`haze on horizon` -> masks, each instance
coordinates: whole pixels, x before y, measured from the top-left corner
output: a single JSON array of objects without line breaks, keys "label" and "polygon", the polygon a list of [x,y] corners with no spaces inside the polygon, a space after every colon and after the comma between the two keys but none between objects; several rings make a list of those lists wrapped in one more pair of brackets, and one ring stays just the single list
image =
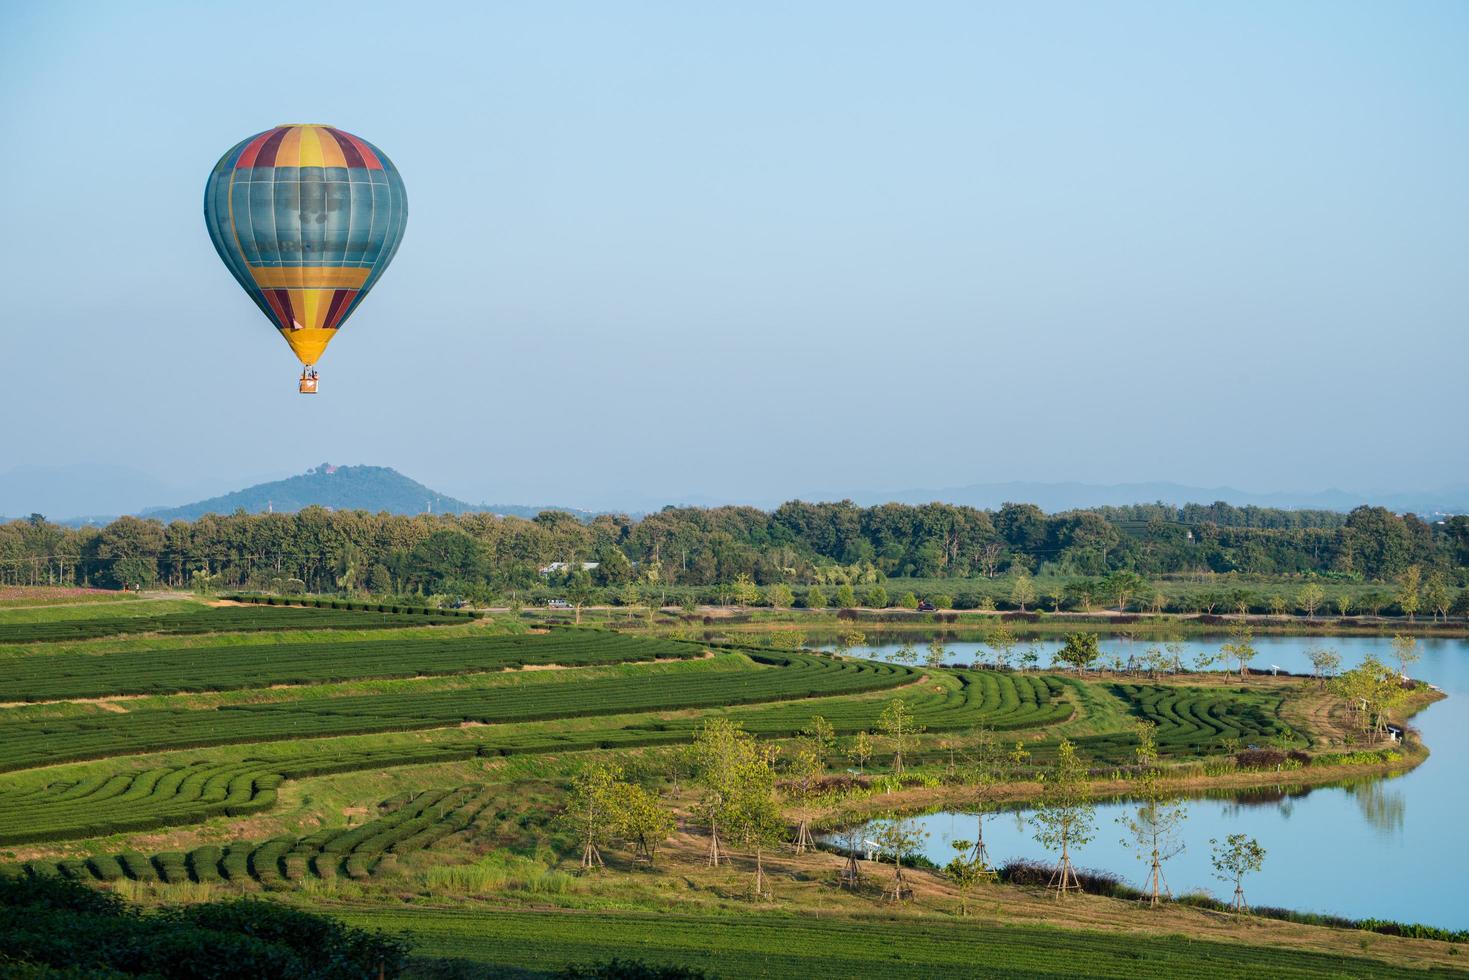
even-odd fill
[{"label": "haze on horizon", "polygon": [[[126,465],[179,485],[221,492],[328,461],[390,465],[443,492],[473,501],[587,503],[704,497],[738,499],[1025,480],[1126,483],[1156,480],[1251,489],[1424,488],[1469,480],[1462,398],[1469,305],[1469,6],[1451,2],[1405,4],[806,4],[794,9],[646,4],[426,5],[254,4],[247,23],[232,6],[10,3],[0,10],[0,227],[1,466]],[[294,394],[295,359],[215,258],[200,217],[204,180],[218,156],[244,136],[287,121],[326,121],[373,140],[395,160],[409,191],[408,231],[394,265],[322,361],[322,396]]]}]

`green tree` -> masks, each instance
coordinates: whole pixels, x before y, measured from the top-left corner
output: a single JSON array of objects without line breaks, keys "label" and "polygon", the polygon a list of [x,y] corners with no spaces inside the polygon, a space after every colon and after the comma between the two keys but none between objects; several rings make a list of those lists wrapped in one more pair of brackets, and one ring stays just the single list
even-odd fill
[{"label": "green tree", "polygon": [[1432,611],[1436,618],[1446,618],[1453,603],[1453,595],[1440,573],[1434,572],[1427,577],[1422,590],[1422,604]]},{"label": "green tree", "polygon": [[1416,565],[1411,565],[1402,572],[1398,579],[1398,590],[1396,596],[1396,601],[1401,611],[1413,622],[1420,605],[1421,598],[1419,591],[1421,579],[1421,568]]},{"label": "green tree", "polygon": [[615,825],[617,785],[622,775],[621,767],[606,763],[595,763],[585,767],[572,778],[571,791],[566,811],[566,819],[575,828],[582,846],[580,866],[584,870],[599,869],[605,866],[600,851]]},{"label": "green tree", "polygon": [[1316,647],[1307,651],[1307,656],[1312,664],[1314,676],[1323,681],[1339,669],[1341,662],[1340,656],[1332,649],[1321,647]]},{"label": "green tree", "polygon": [[1108,575],[1102,582],[1103,592],[1115,601],[1119,612],[1123,612],[1131,598],[1146,593],[1150,586],[1146,580],[1136,573],[1128,570],[1121,570]]},{"label": "green tree", "polygon": [[1038,806],[1031,819],[1035,827],[1034,838],[1046,849],[1059,852],[1058,863],[1049,886],[1055,890],[1058,898],[1069,891],[1080,891],[1081,887],[1071,860],[1071,850],[1083,848],[1095,835],[1095,812],[1087,785],[1087,771],[1076,754],[1074,744],[1064,737],[1058,746],[1056,763],[1047,772]]},{"label": "green tree", "polygon": [[1354,606],[1354,600],[1350,592],[1344,591],[1334,598],[1333,602],[1340,616],[1345,617],[1349,615]]},{"label": "green tree", "polygon": [[807,609],[824,609],[827,605],[827,599],[823,591],[818,587],[814,585],[807,589],[804,598],[804,604]]},{"label": "green tree", "polygon": [[722,718],[707,720],[696,733],[692,756],[696,781],[700,789],[699,807],[709,827],[710,841],[707,858],[710,866],[717,866],[724,858],[720,831],[730,823],[740,800],[740,782],[749,761],[756,751],[754,738],[738,724]]},{"label": "green tree", "polygon": [[889,602],[888,594],[885,588],[879,585],[871,587],[867,590],[863,597],[863,603],[867,608],[878,609],[886,608]]},{"label": "green tree", "polygon": [[733,793],[727,815],[727,822],[731,836],[754,856],[752,890],[754,898],[770,897],[763,866],[763,857],[766,850],[779,845],[785,827],[775,795],[774,748],[753,746],[752,750],[742,754],[733,773]]},{"label": "green tree", "polygon": [[856,733],[852,738],[847,751],[848,758],[857,765],[859,772],[865,772],[865,766],[873,754],[873,744],[871,734],[864,730]]},{"label": "green tree", "polygon": [[1400,677],[1408,677],[1411,666],[1420,660],[1420,655],[1417,648],[1417,638],[1411,635],[1399,635],[1394,636],[1392,641],[1393,659],[1398,663]]},{"label": "green tree", "polygon": [[953,597],[945,593],[933,593],[929,598],[929,600],[936,610],[949,610],[953,608]]},{"label": "green tree", "polygon": [[1324,589],[1319,585],[1313,582],[1305,585],[1301,588],[1297,596],[1297,603],[1307,617],[1313,617],[1325,597]]},{"label": "green tree", "polygon": [[1162,871],[1163,863],[1185,850],[1180,830],[1186,817],[1186,804],[1180,799],[1169,799],[1163,788],[1154,724],[1141,721],[1136,727],[1139,744],[1135,752],[1138,768],[1137,805],[1134,810],[1118,818],[1129,834],[1122,842],[1124,846],[1134,849],[1140,858],[1149,862],[1148,891],[1151,906],[1156,908],[1165,892],[1171,897]]},{"label": "green tree", "polygon": [[925,664],[930,668],[937,668],[942,667],[948,655],[947,647],[941,637],[935,636],[928,645],[928,651]]},{"label": "green tree", "polygon": [[594,591],[594,587],[591,577],[587,571],[578,568],[568,579],[565,591],[568,601],[572,604],[575,611],[575,622],[580,625],[582,608],[591,601]]},{"label": "green tree", "polygon": [[751,605],[758,601],[760,593],[752,578],[747,574],[741,574],[734,581],[732,590],[734,598],[737,604],[742,607]]},{"label": "green tree", "polygon": [[1012,585],[1010,599],[1022,612],[1026,611],[1026,605],[1034,603],[1036,596],[1036,590],[1032,579],[1026,574],[1022,572],[1015,580]]},{"label": "green tree", "polygon": [[1246,677],[1249,663],[1257,656],[1258,650],[1254,647],[1252,629],[1241,622],[1231,632],[1232,640],[1221,646],[1221,656],[1226,660],[1236,662],[1242,680]]},{"label": "green tree", "polygon": [[888,701],[879,718],[878,724],[893,758],[893,769],[896,774],[901,776],[904,770],[904,757],[916,747],[918,737],[923,729],[917,724],[912,710],[904,699],[896,698]]},{"label": "green tree", "polygon": [[772,607],[779,609],[790,608],[794,603],[794,595],[791,589],[786,585],[778,583],[767,588],[766,597]]},{"label": "green tree", "polygon": [[1013,650],[1018,640],[1003,619],[996,621],[988,631],[985,637],[985,644],[995,652],[995,664],[1002,669],[1008,669]]},{"label": "green tree", "polygon": [[901,815],[895,815],[878,821],[873,827],[874,837],[880,848],[880,853],[892,858],[894,866],[893,885],[885,894],[890,900],[900,902],[913,897],[903,869],[903,861],[919,847],[928,834],[914,823],[911,818]]},{"label": "green tree", "polygon": [[1237,913],[1248,911],[1242,884],[1246,875],[1260,871],[1267,851],[1253,838],[1241,833],[1229,835],[1223,843],[1211,838],[1212,853],[1211,858],[1216,877],[1223,881],[1233,883],[1235,887],[1232,908]]},{"label": "green tree", "polygon": [[657,796],[638,784],[627,782],[619,782],[613,786],[612,805],[616,834],[634,845],[638,853],[650,866],[654,864],[657,852],[675,830],[675,819]]},{"label": "green tree", "polygon": [[854,590],[850,584],[843,583],[838,588],[835,594],[835,602],[838,607],[844,609],[849,609],[856,606],[857,602]]},{"label": "green tree", "polygon": [[965,840],[952,840],[951,845],[956,854],[944,868],[944,874],[953,882],[960,897],[959,916],[969,916],[969,896],[975,886],[984,881],[992,881],[997,879],[997,874],[975,855],[977,849],[975,843]]},{"label": "green tree", "polygon": [[917,610],[919,603],[918,598],[912,591],[904,593],[899,599],[897,604],[901,608],[909,610]]},{"label": "green tree", "polygon": [[1083,672],[1094,664],[1100,656],[1097,634],[1087,632],[1077,632],[1066,635],[1062,648],[1053,656],[1056,660],[1071,666],[1079,672]]}]

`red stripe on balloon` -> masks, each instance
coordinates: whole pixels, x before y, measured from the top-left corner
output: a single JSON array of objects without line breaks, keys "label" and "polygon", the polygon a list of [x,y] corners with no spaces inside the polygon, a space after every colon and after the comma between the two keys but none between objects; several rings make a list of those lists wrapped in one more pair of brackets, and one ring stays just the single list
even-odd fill
[{"label": "red stripe on balloon", "polygon": [[384,170],[383,165],[370,146],[360,139],[348,133],[340,134],[352,142],[364,162],[363,165],[370,169]]},{"label": "red stripe on balloon", "polygon": [[273,167],[278,149],[285,136],[289,131],[289,127],[280,127],[271,133],[258,152],[254,166],[261,167]]},{"label": "red stripe on balloon", "polygon": [[356,294],[356,290],[336,290],[324,322],[324,327],[328,329],[335,329],[338,325],[338,320],[349,304],[352,297]]},{"label": "red stripe on balloon", "polygon": [[342,150],[348,167],[365,167],[366,163],[353,140],[345,134],[335,129],[328,127],[326,130],[333,138]]},{"label": "red stripe on balloon", "polygon": [[256,159],[262,146],[277,130],[270,130],[260,134],[251,141],[240,155],[236,162],[236,169],[247,168],[255,166]]},{"label": "red stripe on balloon", "polygon": [[264,290],[263,294],[268,304],[275,315],[277,326],[281,329],[289,329],[291,324],[287,311],[289,304],[289,294],[282,290]]}]

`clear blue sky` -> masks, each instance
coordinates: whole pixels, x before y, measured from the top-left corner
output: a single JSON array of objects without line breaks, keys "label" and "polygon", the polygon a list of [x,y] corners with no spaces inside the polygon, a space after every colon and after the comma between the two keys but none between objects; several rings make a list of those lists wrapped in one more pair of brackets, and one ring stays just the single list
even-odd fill
[{"label": "clear blue sky", "polygon": [[[10,3],[0,4],[0,409],[0,466],[114,462],[228,487],[324,461],[384,463],[468,500],[626,506],[701,494],[730,500],[1018,479],[1112,482],[1161,479],[1262,489],[1421,487],[1469,479],[1465,378],[1469,341],[1469,4],[1458,2],[582,4]],[[328,122],[370,139],[393,157],[408,187],[411,215],[397,261],[322,361],[323,395],[294,394],[295,359],[214,256],[200,214],[207,171],[236,140],[281,122]]]}]

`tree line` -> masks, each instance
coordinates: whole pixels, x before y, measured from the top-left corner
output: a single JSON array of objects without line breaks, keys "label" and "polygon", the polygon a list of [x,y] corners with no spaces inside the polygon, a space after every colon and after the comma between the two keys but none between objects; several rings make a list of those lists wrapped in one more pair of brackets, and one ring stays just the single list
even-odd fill
[{"label": "tree line", "polygon": [[223,587],[271,589],[292,580],[308,591],[433,592],[525,589],[548,579],[554,584],[591,563],[588,584],[603,588],[650,581],[669,586],[708,586],[746,578],[756,585],[864,585],[890,578],[993,579],[1000,576],[1103,577],[1123,572],[1152,577],[1211,573],[1262,576],[1313,576],[1346,581],[1393,581],[1413,568],[1457,586],[1469,583],[1469,515],[1433,522],[1364,505],[1346,515],[1213,506],[1109,508],[1047,515],[1032,504],[1007,504],[995,511],[943,504],[873,506],[791,501],[770,512],[748,507],[671,507],[639,518],[603,514],[585,521],[565,512],[547,511],[530,520],[487,513],[407,516],[309,507],[296,513],[211,515],[169,523],[127,516],[100,527],[69,528],[36,516],[0,524],[0,584],[68,584],[110,587],[165,585],[182,588],[203,579]]}]

